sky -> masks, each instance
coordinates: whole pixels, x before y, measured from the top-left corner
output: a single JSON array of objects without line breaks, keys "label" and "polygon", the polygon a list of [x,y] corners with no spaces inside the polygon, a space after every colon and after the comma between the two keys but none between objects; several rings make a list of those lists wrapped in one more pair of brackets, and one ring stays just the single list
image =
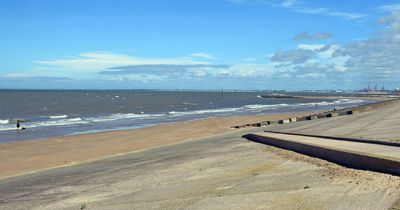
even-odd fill
[{"label": "sky", "polygon": [[400,87],[400,1],[353,0],[339,1],[317,0],[131,0],[71,0],[65,1],[39,0],[0,1],[0,88],[15,89],[205,89],[275,90],[348,89],[356,90],[362,89],[371,83],[390,89]]}]

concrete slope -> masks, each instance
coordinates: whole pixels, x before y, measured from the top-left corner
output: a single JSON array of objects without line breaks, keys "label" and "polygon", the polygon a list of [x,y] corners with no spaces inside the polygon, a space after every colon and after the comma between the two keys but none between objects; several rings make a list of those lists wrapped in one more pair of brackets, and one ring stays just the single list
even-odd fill
[{"label": "concrete slope", "polygon": [[396,103],[396,104],[387,105],[384,107],[367,112],[354,115],[335,117],[337,118],[328,118],[309,121],[305,121],[281,125],[274,125],[266,127],[266,131],[274,131],[307,134],[331,136],[347,137],[385,141],[400,141],[400,117],[400,104]]},{"label": "concrete slope", "polygon": [[303,136],[264,132],[247,135],[245,137],[251,140],[294,151],[304,154],[323,159],[353,168],[360,169],[382,172],[396,175],[400,175],[400,147],[367,143],[355,142],[329,139]]},{"label": "concrete slope", "polygon": [[349,169],[317,159],[304,156],[245,140],[239,137],[247,132],[261,132],[261,129],[253,129],[157,148],[80,165],[43,171],[33,174],[0,180],[0,209],[122,209],[292,209],[374,209],[378,210],[390,208],[400,194],[400,178],[384,174]]}]

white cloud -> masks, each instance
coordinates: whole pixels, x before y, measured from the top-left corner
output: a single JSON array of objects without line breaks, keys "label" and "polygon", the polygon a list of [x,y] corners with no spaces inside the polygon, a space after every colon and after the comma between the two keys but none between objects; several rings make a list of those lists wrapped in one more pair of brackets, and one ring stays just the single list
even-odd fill
[{"label": "white cloud", "polygon": [[278,70],[274,75],[275,78],[282,78],[280,79],[290,78],[309,79],[311,78],[316,79],[317,77],[324,78],[340,78],[339,74],[345,73],[348,69],[345,64],[349,58],[348,56],[337,56],[333,54],[341,47],[337,45],[306,44],[299,44],[297,49],[285,51],[278,51],[270,59],[275,63]]},{"label": "white cloud", "polygon": [[264,78],[271,77],[275,71],[274,65],[271,63],[267,63],[269,64],[236,64],[231,66],[228,70],[230,71],[230,75],[234,77],[245,78],[257,77]]},{"label": "white cloud", "polygon": [[158,82],[163,81],[167,79],[166,76],[149,74],[137,74],[133,75],[115,75],[104,77],[106,76],[99,77],[99,79],[101,79],[105,81],[117,81],[121,82],[138,81],[144,83],[154,82]]},{"label": "white cloud", "polygon": [[308,14],[316,14],[328,16],[337,17],[350,20],[360,19],[366,17],[366,14],[351,12],[347,12],[339,11],[327,8],[321,7],[317,8],[307,7],[293,6],[289,8],[296,12]]},{"label": "white cloud", "polygon": [[366,83],[376,81],[390,87],[394,87],[398,86],[400,78],[400,11],[394,11],[389,15],[380,19],[383,28],[372,38],[356,41],[342,45],[336,44],[332,45],[306,44],[299,44],[296,49],[276,52],[270,59],[276,63],[278,71],[274,74],[274,78],[288,81],[291,77],[303,82],[318,78],[320,82],[332,86],[345,85],[363,87]]},{"label": "white cloud", "polygon": [[331,59],[335,56],[333,56],[335,52],[341,48],[341,46],[339,45],[325,45],[323,48],[319,49],[319,51],[317,55],[322,58],[325,59]]},{"label": "white cloud", "polygon": [[49,59],[36,61],[35,63],[45,66],[55,68],[74,69],[78,69],[84,71],[92,71],[97,72],[103,69],[115,66],[132,65],[160,64],[204,64],[207,62],[201,61],[197,61],[191,58],[182,57],[180,58],[144,58],[127,55],[123,54],[119,54],[108,52],[89,52],[83,53],[77,56],[55,59]]},{"label": "white cloud", "polygon": [[318,73],[312,72],[314,73],[308,73],[300,75],[299,74],[299,78],[303,78],[318,79],[325,78],[326,76],[326,75],[322,73]]},{"label": "white cloud", "polygon": [[336,17],[340,17],[346,19],[352,20],[356,19],[360,19],[366,17],[366,14],[357,13],[347,12],[334,11],[331,11],[324,13],[326,15]]},{"label": "white cloud", "polygon": [[262,4],[271,5],[269,6],[285,8],[295,12],[307,14],[315,14],[327,16],[337,17],[350,20],[354,20],[363,18],[367,16],[366,14],[351,12],[345,12],[323,7],[316,7],[304,6],[304,2],[303,4],[300,0],[287,0],[279,1],[277,4],[277,1],[259,0],[227,0],[228,2],[237,3],[244,4],[242,3]]},{"label": "white cloud", "polygon": [[185,75],[185,79],[189,80],[202,79],[209,79],[211,80],[217,78],[222,80],[227,79],[235,79],[233,78],[239,79],[243,78],[244,79],[252,78],[265,79],[271,77],[275,73],[275,69],[273,64],[251,64],[245,63],[243,64],[235,64],[231,65],[227,68],[212,68],[212,67],[197,69],[190,71]]},{"label": "white cloud", "polygon": [[377,8],[381,10],[382,10],[386,12],[392,12],[398,10],[400,10],[400,4],[386,4],[388,5],[383,5]]},{"label": "white cloud", "polygon": [[321,50],[325,45],[319,44],[299,44],[298,47],[300,49],[315,51]]},{"label": "white cloud", "polygon": [[193,53],[188,56],[175,58],[144,58],[123,54],[119,54],[108,52],[89,52],[82,53],[76,56],[52,59],[40,60],[35,62],[37,65],[34,71],[30,72],[31,75],[42,76],[67,77],[79,80],[120,81],[118,82],[139,81],[144,83],[157,82],[186,82],[190,81],[219,79],[224,80],[228,79],[249,78],[265,78],[270,77],[276,72],[272,64],[258,64],[250,63],[227,65],[218,65],[206,62],[215,58],[214,56],[204,53]]},{"label": "white cloud", "polygon": [[88,52],[82,53],[76,56],[65,57],[63,58],[43,59],[35,62],[36,65],[33,70],[29,73],[36,76],[57,76],[68,77],[78,79],[94,79],[98,77],[97,73],[101,72],[110,68],[118,66],[141,65],[156,65],[160,64],[165,65],[196,65],[205,64],[209,63],[203,60],[201,61],[194,57],[161,58],[145,58],[124,54],[120,54],[109,52],[105,52]]},{"label": "white cloud", "polygon": [[214,60],[216,59],[213,55],[205,53],[199,52],[197,53],[193,53],[188,56],[192,57],[205,59]]},{"label": "white cloud", "polygon": [[313,50],[305,49],[296,49],[294,50],[285,51],[283,50],[277,50],[274,55],[270,57],[270,61],[274,62],[277,66],[284,65],[294,65],[303,63],[307,61],[315,56],[315,52]]},{"label": "white cloud", "polygon": [[273,64],[270,63],[266,64],[253,64],[244,63],[242,64],[235,64],[231,65],[226,68],[213,68],[212,66],[203,68],[197,68],[187,72],[182,78],[186,80],[195,80],[199,79],[204,80],[210,80],[217,79],[221,80],[230,79],[249,79],[253,78],[260,79],[266,79],[272,77],[276,70]]},{"label": "white cloud", "polygon": [[172,75],[177,76],[191,72],[199,70],[212,69],[228,69],[229,67],[228,65],[196,64],[197,65],[190,64],[192,65],[184,64],[177,65],[165,64],[148,64],[146,65],[134,65],[122,66],[112,67],[100,72],[100,74],[107,75],[123,75],[142,74],[163,75],[167,75],[171,76]]},{"label": "white cloud", "polygon": [[283,7],[291,7],[298,3],[298,0],[286,0],[282,2],[281,5]]},{"label": "white cloud", "polygon": [[18,73],[12,73],[10,74],[6,74],[0,76],[3,78],[10,79],[25,78],[30,78],[31,76],[26,74]]},{"label": "white cloud", "polygon": [[352,43],[344,46],[335,53],[336,56],[348,56],[349,58],[346,62],[346,67],[350,69],[354,73],[367,80],[383,80],[389,82],[395,82],[397,83],[400,77],[400,11],[397,11],[384,18],[383,22],[385,29],[380,32],[377,37]]}]

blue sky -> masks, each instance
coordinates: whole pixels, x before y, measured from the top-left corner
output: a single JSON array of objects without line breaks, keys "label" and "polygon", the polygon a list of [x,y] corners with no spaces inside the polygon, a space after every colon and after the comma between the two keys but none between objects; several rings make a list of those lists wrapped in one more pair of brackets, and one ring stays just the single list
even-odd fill
[{"label": "blue sky", "polygon": [[116,88],[197,89],[286,89],[291,90],[314,89],[361,89],[369,82],[377,82],[391,89],[400,86],[400,1],[351,0],[347,1],[306,0],[204,0],[200,1],[156,0],[137,1],[119,0],[73,0],[63,1],[41,0],[29,0],[0,1],[0,88],[97,88],[101,89]]}]

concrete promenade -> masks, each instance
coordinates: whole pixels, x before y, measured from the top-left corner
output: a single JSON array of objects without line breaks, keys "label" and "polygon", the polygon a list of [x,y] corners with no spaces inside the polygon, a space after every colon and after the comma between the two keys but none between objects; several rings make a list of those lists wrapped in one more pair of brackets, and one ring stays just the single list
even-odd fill
[{"label": "concrete promenade", "polygon": [[[400,105],[398,102],[388,104],[384,106],[376,108],[366,112],[343,116],[311,120],[306,121],[272,125],[267,127],[265,132],[258,133],[246,136],[248,139],[259,142],[298,152],[307,155],[324,159],[342,165],[358,169],[370,170],[392,174],[400,176]],[[337,139],[330,138],[335,136]]]},{"label": "concrete promenade", "polygon": [[245,140],[241,136],[247,133],[261,132],[261,129],[247,129],[241,131],[153,149],[75,166],[48,170],[28,175],[0,180],[0,209],[198,209],[378,209],[388,209],[395,203],[400,193],[400,178],[384,174],[349,169],[321,160],[282,150]]},{"label": "concrete promenade", "polygon": [[400,147],[391,146],[374,144],[357,142],[345,141],[320,138],[301,136],[296,135],[280,134],[276,133],[260,132],[262,133],[255,133],[260,136],[278,139],[284,139],[290,141],[322,147],[338,149],[339,150],[351,152],[361,154],[370,154],[374,156],[379,157],[396,160],[400,161]]},{"label": "concrete promenade", "polygon": [[272,125],[265,128],[266,131],[275,131],[293,133],[318,135],[329,136],[347,137],[352,138],[367,139],[383,141],[391,141],[393,142],[400,141],[400,103],[395,103],[379,108],[367,112],[351,115],[307,121],[278,125]]},{"label": "concrete promenade", "polygon": [[400,147],[376,144],[357,142],[320,138],[297,135],[263,132],[245,136],[249,139],[258,142],[263,143],[285,149],[320,158],[346,166],[358,169],[370,170],[374,171],[387,173],[396,175],[400,175]]}]

